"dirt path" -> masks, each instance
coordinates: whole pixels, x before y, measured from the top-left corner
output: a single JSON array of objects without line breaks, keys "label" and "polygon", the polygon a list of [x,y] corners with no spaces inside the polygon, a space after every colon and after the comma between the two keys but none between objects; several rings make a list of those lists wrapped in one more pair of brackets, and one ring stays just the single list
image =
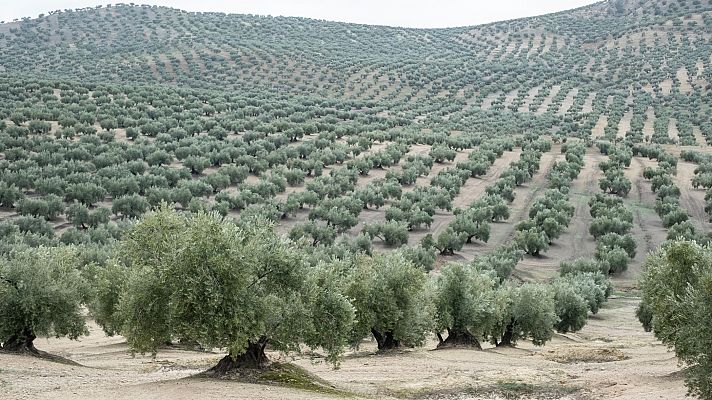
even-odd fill
[{"label": "dirt path", "polygon": [[633,110],[629,110],[625,112],[618,125],[617,136],[618,139],[624,139],[631,127],[631,122],[633,115]]},{"label": "dirt path", "polygon": [[649,106],[646,111],[646,117],[644,123],[642,131],[644,136],[651,137],[654,133],[654,125],[656,117],[653,106]]},{"label": "dirt path", "polygon": [[508,168],[511,162],[517,160],[520,156],[521,152],[521,148],[516,148],[511,151],[505,151],[502,156],[497,159],[490,167],[487,173],[481,177],[468,179],[462,187],[460,192],[453,200],[454,207],[462,208],[468,206],[474,201],[482,196],[486,187],[494,183],[499,177],[502,172]]},{"label": "dirt path", "polygon": [[529,107],[529,106],[541,89],[541,86],[537,86],[529,90],[522,104],[518,109],[518,112],[530,112]]},{"label": "dirt path", "polygon": [[679,132],[677,127],[677,123],[675,118],[671,118],[669,119],[668,128],[668,136],[673,139],[675,143],[679,143]]},{"label": "dirt path", "polygon": [[642,172],[645,166],[655,167],[657,162],[646,158],[634,157],[630,167],[625,170],[625,174],[631,182],[632,189],[625,200],[625,204],[634,216],[632,234],[637,244],[636,255],[634,259],[630,261],[627,271],[613,277],[614,283],[618,289],[626,290],[636,288],[639,274],[642,263],[649,252],[654,250],[667,238],[667,231],[663,226],[661,220],[654,210],[655,196],[651,189],[651,183],[643,179]]},{"label": "dirt path", "polygon": [[588,231],[592,219],[590,215],[589,200],[594,194],[600,192],[598,181],[602,174],[597,165],[607,158],[593,148],[589,148],[584,156],[584,167],[577,178],[572,182],[570,194],[570,202],[575,208],[574,215],[569,225],[559,238],[552,243],[546,253],[538,257],[526,256],[517,266],[517,276],[527,280],[540,281],[552,278],[558,274],[558,267],[561,261],[570,260],[582,257],[593,257],[595,250],[595,241]]},{"label": "dirt path", "polygon": [[605,127],[606,127],[608,122],[608,118],[606,114],[601,114],[596,124],[592,129],[592,136],[593,140],[601,138],[604,136]]},{"label": "dirt path", "polygon": [[698,145],[702,148],[707,148],[708,146],[707,140],[702,133],[699,127],[697,126],[693,126],[693,134],[696,141]]},{"label": "dirt path", "polygon": [[579,89],[575,87],[568,92],[566,96],[563,100],[560,107],[557,111],[556,115],[560,116],[564,116],[569,109],[573,106],[575,99],[579,92]]},{"label": "dirt path", "polygon": [[547,111],[549,106],[552,102],[554,98],[558,93],[561,89],[561,85],[556,84],[552,86],[548,94],[540,105],[536,112],[537,115],[541,115]]}]

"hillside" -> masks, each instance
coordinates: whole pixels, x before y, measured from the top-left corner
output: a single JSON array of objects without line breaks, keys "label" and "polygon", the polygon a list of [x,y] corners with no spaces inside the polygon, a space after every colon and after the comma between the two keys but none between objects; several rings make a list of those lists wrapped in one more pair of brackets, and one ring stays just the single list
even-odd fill
[{"label": "hillside", "polygon": [[[37,346],[82,364],[65,365],[0,351],[0,388],[12,398],[152,398],[156,397],[276,398],[502,399],[685,399],[684,373],[675,355],[638,322],[645,258],[668,241],[679,238],[712,244],[712,0],[611,0],[557,13],[469,27],[417,29],[351,24],[299,18],[188,12],[165,7],[121,5],[62,11],[0,24],[0,274],[22,252],[78,246],[81,272],[95,298],[76,305],[72,327],[87,324],[89,337],[37,339]],[[281,325],[279,313],[267,313],[303,299],[280,285],[303,283],[332,289],[356,313],[366,304],[385,319],[417,314],[406,327],[396,326],[410,341],[392,340],[390,350],[372,325],[359,334],[356,316],[348,342],[333,331],[334,348],[311,347],[287,334],[267,347],[267,358],[300,366],[333,384],[326,392],[195,377],[225,355],[223,336],[197,351],[182,341],[203,346],[198,338],[167,334],[150,343],[181,342],[177,345],[139,348],[158,351],[156,356],[134,356],[136,331],[118,325],[106,336],[98,312],[116,312],[116,304],[132,296],[158,280],[128,279],[127,234],[161,205],[174,218],[217,218],[224,226],[259,224],[294,256],[310,275],[272,278],[272,270],[255,276],[257,311],[248,310],[256,329],[309,329],[294,321]],[[483,319],[464,329],[477,347],[447,346],[455,323],[446,302],[459,299]],[[181,273],[212,272],[211,252],[232,255],[243,251],[212,251],[212,247]],[[153,304],[161,318],[174,311],[162,295],[133,302],[145,320],[142,305]],[[412,299],[379,293],[359,303],[370,283],[388,293],[413,289]],[[273,253],[257,244],[247,263],[225,262],[227,272]],[[194,242],[177,233],[164,243],[189,252]],[[325,363],[326,353],[345,348],[340,370]],[[170,251],[140,267],[172,268]],[[219,324],[205,317],[190,334],[207,335]],[[395,265],[412,274],[412,280],[377,274]],[[515,323],[524,320],[534,325],[511,344]],[[334,315],[320,309],[311,314],[306,299],[294,316]],[[207,279],[181,276],[166,282],[194,285]],[[10,280],[1,275],[0,301],[22,288],[2,291]],[[447,288],[477,282],[476,294]],[[210,275],[215,287],[231,280]],[[150,233],[145,242],[164,237]],[[463,275],[447,275],[462,266]]]},{"label": "hillside", "polygon": [[429,30],[379,27],[293,18],[185,12],[161,7],[118,6],[53,13],[42,18],[1,25],[0,60],[5,71],[96,81],[171,83],[204,88],[263,89],[283,93],[317,93],[322,96],[399,101],[440,97],[473,104],[502,94],[512,96],[514,104],[526,103],[528,91],[539,89],[544,97],[552,87],[581,88],[574,98],[586,99],[589,93],[607,90],[688,91],[706,87],[709,69],[710,7],[709,1],[620,1],[599,3],[572,11],[474,27]]}]

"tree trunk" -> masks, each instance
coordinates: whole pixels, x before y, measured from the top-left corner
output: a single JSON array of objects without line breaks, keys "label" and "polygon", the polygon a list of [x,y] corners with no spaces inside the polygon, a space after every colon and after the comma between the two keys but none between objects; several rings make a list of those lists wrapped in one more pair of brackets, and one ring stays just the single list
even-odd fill
[{"label": "tree trunk", "polygon": [[510,322],[507,326],[504,335],[503,335],[501,340],[497,345],[497,347],[509,346],[510,348],[512,345],[513,331],[514,325],[513,327],[513,322]]},{"label": "tree trunk", "polygon": [[466,330],[462,330],[448,329],[448,337],[443,341],[439,333],[438,336],[440,340],[441,340],[437,347],[459,346],[464,347],[472,347],[481,350],[481,345],[478,339],[471,334]]},{"label": "tree trunk", "polygon": [[262,337],[256,342],[248,341],[248,346],[243,354],[236,356],[229,354],[219,361],[217,365],[210,369],[208,372],[217,375],[224,375],[236,369],[260,369],[268,366],[269,360],[264,351],[268,341],[267,337]]},{"label": "tree trunk", "polygon": [[373,335],[377,342],[379,352],[380,351],[385,351],[394,349],[400,347],[400,342],[393,337],[393,332],[389,331],[382,333],[372,328],[371,330]]},{"label": "tree trunk", "polygon": [[22,335],[14,335],[7,339],[3,344],[1,349],[8,352],[25,353],[31,353],[36,355],[40,353],[34,346],[33,342],[36,337],[33,333],[28,330],[25,330]]}]

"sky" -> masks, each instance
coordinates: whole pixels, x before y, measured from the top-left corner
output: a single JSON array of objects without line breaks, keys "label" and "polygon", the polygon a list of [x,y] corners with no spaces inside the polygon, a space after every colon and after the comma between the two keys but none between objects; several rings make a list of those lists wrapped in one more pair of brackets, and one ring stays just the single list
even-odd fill
[{"label": "sky", "polygon": [[[151,4],[167,6],[192,11],[217,11],[221,12],[280,16],[295,16],[346,22],[421,28],[431,28],[465,26],[543,14],[575,8],[595,2],[595,0],[421,0],[143,0],[132,0],[138,4]],[[83,8],[100,4],[114,4],[109,1],[87,0],[5,0],[0,9],[0,20],[11,21],[16,18],[35,17],[50,10]]]}]

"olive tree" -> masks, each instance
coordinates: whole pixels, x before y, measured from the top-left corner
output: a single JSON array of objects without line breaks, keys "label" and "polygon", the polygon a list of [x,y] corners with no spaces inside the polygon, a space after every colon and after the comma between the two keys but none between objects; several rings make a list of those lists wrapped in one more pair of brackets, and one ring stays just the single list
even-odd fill
[{"label": "olive tree", "polygon": [[395,247],[399,247],[408,243],[408,226],[406,223],[397,221],[387,221],[385,222],[381,222],[363,225],[364,227],[362,232],[373,240],[374,236],[380,239],[388,246]]},{"label": "olive tree", "polygon": [[432,326],[432,304],[427,297],[426,288],[427,276],[423,269],[415,266],[398,252],[385,255],[357,256],[348,275],[345,293],[351,299],[356,311],[356,319],[351,338],[353,344],[357,344],[370,333],[376,341],[379,352],[405,346],[419,346],[423,343]]},{"label": "olive tree", "polygon": [[81,306],[89,299],[89,287],[79,270],[80,260],[77,249],[70,247],[41,247],[37,248],[17,248],[5,258],[0,259],[0,331],[1,351],[26,352],[37,355],[41,354],[34,346],[34,340],[41,336],[67,337],[74,340],[88,333]]},{"label": "olive tree", "polygon": [[192,174],[201,174],[206,168],[210,166],[210,161],[207,157],[193,156],[189,156],[182,160],[183,165],[187,168],[189,168]]},{"label": "olive tree", "polygon": [[472,243],[472,238],[485,242],[489,241],[490,231],[490,227],[488,222],[492,219],[492,212],[491,207],[471,207],[464,210],[455,209],[455,219],[449,224],[456,233],[463,233],[466,237],[466,243]]},{"label": "olive tree", "polygon": [[599,237],[596,242],[596,253],[604,253],[608,250],[618,247],[624,250],[630,259],[634,258],[636,254],[636,243],[631,234],[622,235],[612,232]]},{"label": "olive tree", "polygon": [[544,231],[537,227],[535,227],[528,229],[520,230],[515,233],[514,241],[516,242],[525,253],[535,256],[539,255],[541,251],[546,251],[549,247],[549,239]]},{"label": "olive tree", "polygon": [[[481,342],[497,320],[497,279],[493,271],[484,272],[472,267],[458,263],[448,265],[441,270],[441,274],[436,278],[434,298],[435,306],[435,329],[439,342],[438,347],[447,346],[470,346],[481,349]],[[443,340],[442,331],[447,331],[447,337]]]},{"label": "olive tree", "polygon": [[90,206],[106,197],[107,192],[104,188],[96,184],[87,182],[82,183],[77,183],[68,185],[65,191],[66,200],[69,201],[76,200],[88,206]]},{"label": "olive tree", "polygon": [[289,233],[289,236],[292,240],[297,241],[303,238],[307,237],[311,239],[311,245],[316,246],[320,244],[325,245],[329,245],[333,244],[336,238],[337,234],[336,230],[332,227],[324,224],[319,224],[315,221],[310,220],[295,225]]},{"label": "olive tree", "polygon": [[597,258],[609,266],[609,273],[619,273],[623,272],[627,270],[629,259],[628,255],[625,250],[619,247],[609,248],[597,249],[596,256]]},{"label": "olive tree", "polygon": [[551,339],[554,326],[558,321],[556,313],[554,293],[548,285],[526,283],[519,286],[506,286],[502,288],[506,293],[501,298],[503,302],[499,319],[492,329],[491,334],[491,341],[497,346],[513,346],[520,340],[530,339],[534,345],[542,345]]},{"label": "olive tree", "polygon": [[566,282],[557,282],[553,285],[554,293],[555,309],[558,321],[555,325],[555,329],[560,333],[574,332],[578,331],[584,327],[587,321],[588,309],[588,305],[583,297],[577,291],[577,290]]},{"label": "olive tree", "polygon": [[452,227],[448,226],[438,237],[434,245],[440,252],[441,255],[454,255],[454,252],[462,249],[468,238],[468,234],[463,232],[455,232]]},{"label": "olive tree", "polygon": [[134,218],[139,217],[145,213],[149,208],[150,206],[147,200],[143,196],[135,194],[118,197],[112,202],[112,213],[119,215],[123,218]]},{"label": "olive tree", "polygon": [[686,382],[690,394],[702,398],[712,398],[712,331],[710,321],[712,313],[712,248],[689,241],[674,241],[664,246],[648,256],[644,262],[640,285],[642,292],[642,305],[637,312],[646,329],[653,331],[656,337],[673,349],[680,360],[688,366],[685,370]]},{"label": "olive tree", "polygon": [[609,233],[615,233],[619,235],[626,235],[632,228],[632,223],[628,222],[628,221],[610,216],[595,217],[589,226],[589,233],[596,239]]},{"label": "olive tree", "polygon": [[51,194],[45,196],[42,198],[25,198],[20,201],[17,206],[18,212],[22,215],[31,215],[37,217],[42,217],[48,220],[56,218],[59,214],[63,213],[65,208],[63,200],[58,196]]},{"label": "olive tree", "polygon": [[5,207],[10,208],[14,207],[15,203],[24,198],[24,194],[22,192],[18,187],[13,184],[9,184],[3,181],[0,181],[0,207]]},{"label": "olive tree", "polygon": [[[212,213],[182,214],[164,206],[157,211],[147,215],[125,233],[119,245],[118,251],[125,263],[125,277],[118,303],[105,305],[103,309],[117,311],[104,313],[105,329],[107,319],[125,337],[132,351],[155,352],[158,346],[172,338],[197,343],[206,348],[226,348],[228,353],[211,371],[217,375],[238,368],[253,368],[267,366],[266,346],[283,351],[298,351],[300,344],[323,348],[332,362],[337,360],[352,326],[353,310],[347,299],[330,285],[332,279],[324,278],[321,272],[308,266],[301,251],[290,242],[274,233],[270,223],[263,220],[251,220],[239,225]],[[109,301],[117,296],[106,296]]]}]

